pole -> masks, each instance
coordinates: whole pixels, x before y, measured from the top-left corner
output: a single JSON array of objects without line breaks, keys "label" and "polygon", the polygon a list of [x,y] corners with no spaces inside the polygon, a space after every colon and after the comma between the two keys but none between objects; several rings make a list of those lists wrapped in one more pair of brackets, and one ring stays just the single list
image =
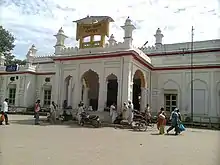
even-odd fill
[{"label": "pole", "polygon": [[194,88],[193,90],[193,48],[194,44],[193,46],[194,42],[193,44],[194,40],[193,42],[194,33],[194,29],[192,25],[191,34],[191,49],[190,60],[191,68],[190,66],[191,72],[191,80],[190,78],[191,82],[191,120],[193,124],[193,117],[194,107],[193,92]]}]

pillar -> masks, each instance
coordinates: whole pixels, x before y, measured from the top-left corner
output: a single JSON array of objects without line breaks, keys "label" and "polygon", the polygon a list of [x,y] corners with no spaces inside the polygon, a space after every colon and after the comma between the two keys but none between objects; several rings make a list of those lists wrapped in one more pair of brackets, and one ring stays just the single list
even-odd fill
[{"label": "pillar", "polygon": [[124,65],[123,70],[123,74],[121,79],[122,83],[121,89],[119,87],[119,90],[122,90],[121,93],[122,97],[121,102],[121,107],[123,106],[123,102],[127,102],[128,100],[132,100],[132,90],[133,86],[132,82],[132,78],[131,65],[133,65],[129,62],[125,62]]},{"label": "pillar", "polygon": [[83,101],[85,106],[88,107],[89,106],[88,97],[89,88],[85,87],[84,89],[83,96]]},{"label": "pillar", "polygon": [[99,91],[98,106],[98,111],[102,111],[100,112],[104,111],[105,102],[104,101],[104,90],[105,84],[103,80],[102,75],[99,80]]},{"label": "pillar", "polygon": [[104,101],[105,105],[104,105],[106,108],[107,104],[107,99],[108,85],[108,81],[105,81],[104,88],[103,92],[104,90]]},{"label": "pillar", "polygon": [[63,88],[62,90],[63,82],[64,82],[62,74],[61,63],[56,63],[56,68],[55,81],[54,96],[54,100],[58,105],[59,108],[62,108],[63,101],[62,98],[62,92]]},{"label": "pillar", "polygon": [[68,101],[68,106],[72,106],[72,76],[69,80],[68,85],[68,98],[67,103]]},{"label": "pillar", "polygon": [[147,89],[143,87],[141,89],[141,97],[140,110],[143,111],[144,111],[145,107],[146,107],[148,99],[147,101]]}]

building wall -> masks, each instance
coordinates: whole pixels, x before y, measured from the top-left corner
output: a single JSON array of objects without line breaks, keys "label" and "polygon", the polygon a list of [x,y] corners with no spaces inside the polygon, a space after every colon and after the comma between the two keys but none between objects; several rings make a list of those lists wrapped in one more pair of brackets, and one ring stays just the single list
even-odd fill
[{"label": "building wall", "polygon": [[[219,104],[220,95],[219,97],[219,91],[220,71],[217,69],[204,69],[202,70],[194,70],[193,76],[194,106],[194,114],[196,115],[219,116],[220,113]],[[159,71],[156,73],[159,78],[154,77],[152,83],[158,84],[158,88],[159,94],[156,96],[158,100],[154,100],[153,105],[158,105],[155,107],[158,111],[160,107],[164,107],[165,103],[164,94],[169,93],[178,93],[177,105],[180,109],[183,114],[191,114],[191,95],[190,91],[191,91],[190,85],[191,81],[191,75],[190,70],[175,70],[173,71]]]}]

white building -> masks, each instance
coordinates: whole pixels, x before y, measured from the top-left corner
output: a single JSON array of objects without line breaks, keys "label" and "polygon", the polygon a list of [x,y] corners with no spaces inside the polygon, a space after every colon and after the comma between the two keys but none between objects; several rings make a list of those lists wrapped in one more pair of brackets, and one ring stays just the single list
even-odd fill
[{"label": "white building", "polygon": [[[163,44],[162,41],[163,35],[160,29],[157,29],[155,36],[156,41],[155,46],[139,48],[135,48],[132,43],[132,34],[135,27],[129,18],[126,19],[125,24],[121,27],[124,31],[124,38],[123,42],[117,42],[112,34],[106,44],[105,39],[108,34],[109,23],[113,21],[111,17],[97,16],[90,16],[77,21],[77,32],[76,37],[80,42],[79,48],[65,47],[64,41],[67,37],[61,28],[55,36],[57,40],[54,55],[41,57],[37,55],[37,50],[34,45],[29,50],[26,57],[28,62],[26,66],[20,66],[18,70],[10,71],[4,65],[4,58],[0,56],[0,101],[2,102],[5,98],[9,98],[10,103],[16,106],[25,107],[33,106],[34,102],[38,99],[42,100],[42,105],[48,106],[52,100],[57,102],[60,107],[65,99],[71,107],[75,108],[82,99],[87,106],[91,105],[94,110],[102,111],[113,102],[117,103],[117,107],[120,109],[123,103],[129,100],[133,101],[135,108],[143,110],[148,102],[151,106],[153,111],[157,112],[162,105],[167,111],[171,111],[176,106],[180,108],[182,114],[191,114],[191,79],[193,82],[193,111],[194,115],[202,115],[207,116],[220,117],[220,39],[204,41],[194,42],[193,47],[193,55],[191,60],[191,43]],[[194,67],[191,69],[191,61]]]}]

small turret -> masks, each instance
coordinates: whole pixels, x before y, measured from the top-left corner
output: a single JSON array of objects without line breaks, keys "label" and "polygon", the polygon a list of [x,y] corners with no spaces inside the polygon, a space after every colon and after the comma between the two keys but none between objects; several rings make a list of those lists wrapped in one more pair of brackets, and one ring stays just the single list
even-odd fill
[{"label": "small turret", "polygon": [[133,38],[132,37],[133,30],[134,30],[136,29],[134,25],[132,23],[130,18],[128,17],[125,22],[123,27],[122,25],[121,27],[124,31],[124,44],[130,48],[132,46],[132,42]]},{"label": "small turret", "polygon": [[155,46],[157,47],[155,48],[160,48],[162,45],[162,39],[164,36],[161,32],[160,28],[158,28],[155,35],[154,34],[156,41]]},{"label": "small turret", "polygon": [[114,46],[115,45],[117,41],[115,39],[114,35],[112,33],[108,41],[110,46]]},{"label": "small turret", "polygon": [[59,54],[64,47],[65,47],[64,43],[66,38],[68,38],[64,33],[63,29],[61,28],[63,27],[61,27],[56,35],[54,35],[56,38],[57,39],[56,44],[54,47],[55,49],[55,54]]},{"label": "small turret", "polygon": [[27,61],[26,65],[29,66],[31,66],[35,57],[36,57],[36,54],[37,50],[34,44],[33,44],[29,50],[26,56]]}]

